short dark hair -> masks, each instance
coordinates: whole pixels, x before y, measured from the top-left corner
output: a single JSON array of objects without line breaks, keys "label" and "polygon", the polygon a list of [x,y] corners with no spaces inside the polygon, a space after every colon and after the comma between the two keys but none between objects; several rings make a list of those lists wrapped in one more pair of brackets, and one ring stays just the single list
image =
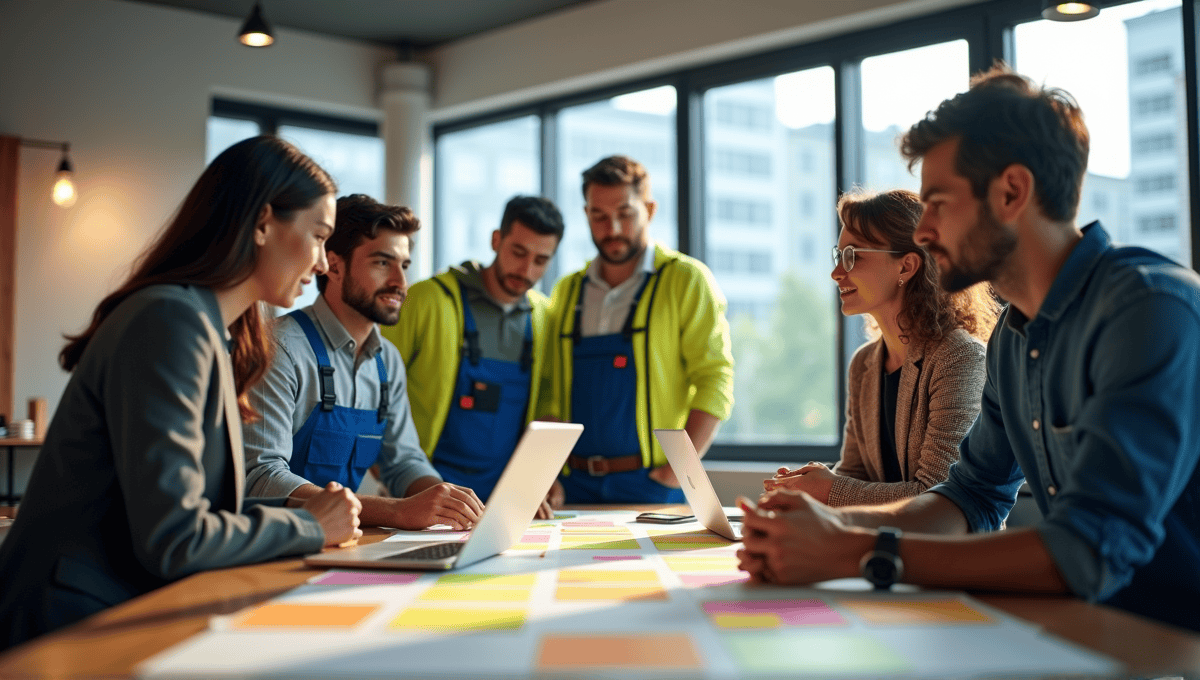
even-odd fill
[{"label": "short dark hair", "polygon": [[508,201],[504,211],[499,229],[502,236],[510,232],[514,221],[518,221],[533,231],[543,235],[551,235],[560,240],[564,233],[564,226],[561,213],[554,203],[548,199],[536,196],[518,195]]},{"label": "short dark hair", "polygon": [[1084,176],[1087,166],[1090,142],[1082,111],[1073,97],[1062,89],[1042,87],[999,62],[991,69],[972,78],[970,89],[944,101],[909,130],[901,140],[901,153],[909,162],[910,169],[934,147],[944,142],[957,139],[959,143],[955,165],[956,172],[970,182],[976,198],[985,199],[989,182],[1010,165],[1019,164],[1029,169],[1035,180],[1034,196],[1046,217],[1055,221],[1070,221],[1076,216]]},{"label": "short dark hair", "polygon": [[[336,254],[349,263],[353,251],[364,242],[376,238],[380,229],[386,229],[410,236],[420,228],[420,223],[410,208],[397,205],[385,205],[364,194],[351,194],[337,199],[334,232],[325,244],[326,252]],[[323,274],[317,277],[319,291],[324,292],[329,277]]]},{"label": "short dark hair", "polygon": [[604,186],[611,186],[630,185],[643,201],[651,201],[650,178],[647,169],[639,162],[627,156],[621,155],[614,155],[602,159],[593,166],[583,172],[582,192],[586,201],[588,185],[593,184]]}]

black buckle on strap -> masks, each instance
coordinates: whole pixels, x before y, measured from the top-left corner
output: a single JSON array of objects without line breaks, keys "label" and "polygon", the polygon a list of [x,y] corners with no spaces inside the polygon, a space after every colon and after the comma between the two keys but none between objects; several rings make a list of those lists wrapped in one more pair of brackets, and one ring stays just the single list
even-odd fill
[{"label": "black buckle on strap", "polygon": [[381,382],[380,387],[380,396],[379,405],[377,411],[377,422],[383,423],[387,418],[388,414],[389,400],[390,398],[388,389],[389,383],[387,382]]},{"label": "black buckle on strap", "polygon": [[320,366],[321,404],[322,410],[328,412],[333,410],[336,400],[334,384],[334,368],[331,366]]},{"label": "black buckle on strap", "polygon": [[476,331],[465,331],[464,334],[467,346],[466,351],[467,357],[472,366],[477,366],[482,357],[482,351],[480,347],[478,336],[479,336],[477,329]]}]

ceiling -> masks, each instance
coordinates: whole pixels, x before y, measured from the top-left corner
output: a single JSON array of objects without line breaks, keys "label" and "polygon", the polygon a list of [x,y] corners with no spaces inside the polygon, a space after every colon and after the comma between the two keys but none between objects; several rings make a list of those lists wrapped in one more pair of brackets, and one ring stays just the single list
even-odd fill
[{"label": "ceiling", "polygon": [[[345,38],[399,47],[427,48],[595,0],[261,0],[263,15],[270,26],[297,29]],[[254,0],[126,0],[132,2],[164,6],[244,20],[253,8]]]}]

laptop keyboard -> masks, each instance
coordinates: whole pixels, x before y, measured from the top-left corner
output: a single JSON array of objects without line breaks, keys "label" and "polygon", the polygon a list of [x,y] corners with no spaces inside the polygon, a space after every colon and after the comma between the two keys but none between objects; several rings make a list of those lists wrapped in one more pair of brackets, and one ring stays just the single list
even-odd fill
[{"label": "laptop keyboard", "polygon": [[414,559],[423,560],[434,560],[447,558],[457,555],[465,544],[464,542],[443,542],[425,546],[390,556],[385,559],[410,560]]}]

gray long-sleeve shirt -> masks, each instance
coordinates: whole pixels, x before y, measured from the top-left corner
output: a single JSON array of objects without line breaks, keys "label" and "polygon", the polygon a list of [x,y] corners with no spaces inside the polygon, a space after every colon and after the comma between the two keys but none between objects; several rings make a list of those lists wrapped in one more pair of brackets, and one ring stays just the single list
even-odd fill
[{"label": "gray long-sleeve shirt", "polygon": [[[286,496],[309,481],[289,470],[293,439],[320,401],[320,388],[317,359],[301,327],[295,320],[285,316],[277,320],[274,333],[276,356],[264,379],[249,392],[250,402],[262,416],[260,420],[243,428],[247,475],[246,494],[258,497]],[[303,310],[313,321],[323,341],[333,369],[337,405],[374,411],[379,405],[380,384],[375,358],[381,352],[388,377],[389,415],[378,460],[381,482],[394,496],[401,497],[412,482],[423,476],[440,477],[420,448],[419,439],[411,416],[404,365],[397,349],[389,342],[382,342],[377,326],[373,327],[364,344],[363,352],[358,355],[355,342],[330,309],[323,296],[319,296],[315,304]]]}]

